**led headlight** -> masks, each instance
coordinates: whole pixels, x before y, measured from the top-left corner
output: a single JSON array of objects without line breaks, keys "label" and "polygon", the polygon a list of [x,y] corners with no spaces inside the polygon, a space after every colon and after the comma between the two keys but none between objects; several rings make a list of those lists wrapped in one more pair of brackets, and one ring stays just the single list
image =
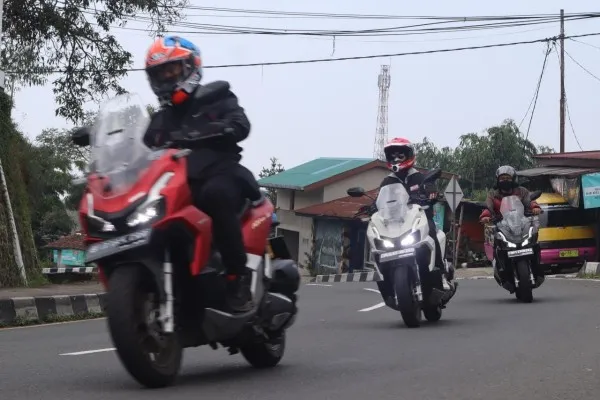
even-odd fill
[{"label": "led headlight", "polygon": [[407,236],[400,241],[402,242],[400,242],[402,246],[409,246],[415,243],[416,241],[416,240],[415,236],[411,234],[412,235]]},{"label": "led headlight", "polygon": [[387,239],[383,239],[381,242],[382,246],[386,248],[393,248],[395,247],[393,242],[392,241]]},{"label": "led headlight", "polygon": [[151,222],[159,218],[163,214],[164,206],[164,198],[161,197],[153,202],[146,205],[140,208],[127,218],[127,225],[132,228],[137,226],[146,224]]},{"label": "led headlight", "polygon": [[499,239],[505,243],[509,248],[516,248],[517,246],[517,245],[507,240],[503,233],[502,232],[498,232],[497,237]]}]

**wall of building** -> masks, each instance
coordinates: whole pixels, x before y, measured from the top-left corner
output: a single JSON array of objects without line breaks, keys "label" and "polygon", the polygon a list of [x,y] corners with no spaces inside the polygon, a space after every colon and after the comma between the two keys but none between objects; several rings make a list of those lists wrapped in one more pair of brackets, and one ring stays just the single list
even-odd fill
[{"label": "wall of building", "polygon": [[278,210],[277,214],[280,224],[277,229],[278,231],[281,229],[298,232],[298,263],[303,266],[307,261],[305,253],[309,253],[311,249],[312,237],[312,226],[313,222],[312,218],[296,215],[294,211],[288,210]]},{"label": "wall of building", "polygon": [[345,197],[347,196],[347,188],[359,186],[368,191],[369,190],[376,189],[384,178],[389,174],[389,170],[382,168],[375,168],[356,175],[331,184],[324,188],[323,199],[321,202],[326,202]]}]

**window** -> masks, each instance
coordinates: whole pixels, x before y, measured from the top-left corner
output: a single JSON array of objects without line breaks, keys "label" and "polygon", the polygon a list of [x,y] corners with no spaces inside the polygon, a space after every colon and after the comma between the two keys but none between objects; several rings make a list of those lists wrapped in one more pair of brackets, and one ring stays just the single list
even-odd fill
[{"label": "window", "polygon": [[567,206],[543,208],[545,212],[539,215],[540,227],[546,227],[550,228],[555,227],[578,226],[587,226],[592,224],[591,219],[585,211]]}]

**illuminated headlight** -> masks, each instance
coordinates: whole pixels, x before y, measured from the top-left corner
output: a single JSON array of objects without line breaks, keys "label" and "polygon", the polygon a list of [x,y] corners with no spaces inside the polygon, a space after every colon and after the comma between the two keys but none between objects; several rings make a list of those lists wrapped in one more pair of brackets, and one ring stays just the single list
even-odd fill
[{"label": "illuminated headlight", "polygon": [[383,239],[382,242],[382,246],[386,248],[393,248],[395,247],[393,242],[387,239]]},{"label": "illuminated headlight", "polygon": [[507,247],[512,248],[516,248],[517,246],[517,245],[507,240],[505,236],[500,232],[499,231],[497,237],[504,242],[507,246]]},{"label": "illuminated headlight", "polygon": [[531,239],[533,232],[533,227],[530,227],[528,232],[524,237],[525,240],[523,241],[521,245],[523,246],[527,246],[529,244],[529,240]]},{"label": "illuminated headlight", "polygon": [[414,235],[410,235],[401,240],[401,245],[404,246],[409,246],[415,243],[416,240],[415,239]]},{"label": "illuminated headlight", "polygon": [[108,222],[104,222],[104,223],[101,229],[102,232],[115,232],[116,230],[115,226],[112,223]]},{"label": "illuminated headlight", "polygon": [[137,210],[132,215],[127,218],[127,225],[132,228],[141,225],[149,223],[157,219],[161,214],[161,204],[163,199],[161,198]]}]

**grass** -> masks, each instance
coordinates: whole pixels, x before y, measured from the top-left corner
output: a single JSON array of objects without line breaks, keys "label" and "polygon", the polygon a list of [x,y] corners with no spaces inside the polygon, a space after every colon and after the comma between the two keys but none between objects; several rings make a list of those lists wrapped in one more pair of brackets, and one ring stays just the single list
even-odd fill
[{"label": "grass", "polygon": [[63,316],[55,314],[49,314],[46,318],[40,319],[26,319],[22,317],[18,316],[11,322],[0,322],[0,328],[28,326],[53,323],[68,322],[74,321],[95,319],[105,317],[104,313],[83,313],[67,316]]}]

